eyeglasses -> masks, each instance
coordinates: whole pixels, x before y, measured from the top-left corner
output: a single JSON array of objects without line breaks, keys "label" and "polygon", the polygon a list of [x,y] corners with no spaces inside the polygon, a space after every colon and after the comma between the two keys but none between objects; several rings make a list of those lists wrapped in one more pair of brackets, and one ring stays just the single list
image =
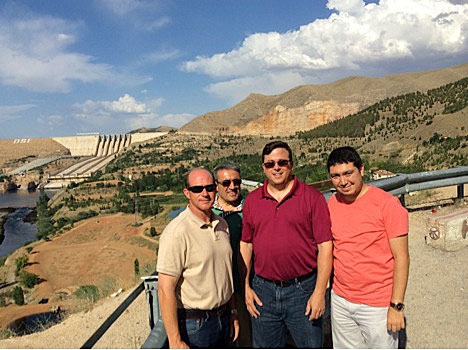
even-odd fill
[{"label": "eyeglasses", "polygon": [[283,167],[287,166],[289,164],[290,160],[286,160],[282,159],[283,160],[273,161],[269,161],[262,164],[266,167],[264,168],[270,169],[274,167],[276,162],[279,165],[277,166]]},{"label": "eyeglasses", "polygon": [[213,184],[211,184],[203,186],[199,185],[200,186],[193,186],[187,187],[188,190],[194,193],[202,193],[205,188],[207,192],[214,192],[216,188],[216,186],[213,182]]},{"label": "eyeglasses", "polygon": [[234,179],[232,180],[224,180],[218,183],[225,187],[229,187],[231,185],[231,181],[234,185],[235,186],[240,186],[242,182],[242,180],[240,179]]}]

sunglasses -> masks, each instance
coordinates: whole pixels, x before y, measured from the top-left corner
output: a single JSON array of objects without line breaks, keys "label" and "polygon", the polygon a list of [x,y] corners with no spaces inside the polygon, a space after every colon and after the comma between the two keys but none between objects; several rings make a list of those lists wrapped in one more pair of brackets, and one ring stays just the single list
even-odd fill
[{"label": "sunglasses", "polygon": [[286,160],[282,159],[284,160],[279,160],[275,162],[276,161],[269,161],[262,164],[266,167],[264,168],[270,169],[274,167],[276,162],[279,165],[277,166],[283,167],[287,166],[289,164],[290,160]]},{"label": "sunglasses", "polygon": [[225,187],[229,187],[231,185],[231,181],[234,185],[235,186],[240,186],[242,182],[242,180],[240,179],[235,179],[231,180],[226,180],[219,182],[218,183]]},{"label": "sunglasses", "polygon": [[202,193],[205,188],[207,192],[214,192],[216,188],[216,186],[213,182],[213,184],[211,184],[203,186],[199,185],[200,186],[193,186],[187,187],[188,190],[194,193]]}]

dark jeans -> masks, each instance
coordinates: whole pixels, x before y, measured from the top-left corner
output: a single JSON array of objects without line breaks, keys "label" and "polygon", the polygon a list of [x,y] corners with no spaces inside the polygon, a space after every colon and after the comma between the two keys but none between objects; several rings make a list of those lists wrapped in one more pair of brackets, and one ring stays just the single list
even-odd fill
[{"label": "dark jeans", "polygon": [[193,319],[184,318],[180,313],[178,316],[178,324],[182,340],[191,348],[227,348],[230,344],[229,330],[230,326],[230,313],[228,309],[224,314],[218,317],[207,315],[206,317]]},{"label": "dark jeans", "polygon": [[322,348],[322,319],[310,321],[305,314],[307,302],[315,288],[316,278],[316,272],[314,274],[302,281],[286,287],[279,287],[274,283],[255,275],[252,283],[253,289],[262,302],[263,306],[255,305],[261,314],[256,318],[252,318],[253,344],[254,348],[281,348],[285,347],[286,341],[286,330],[289,331],[295,343],[298,348]]}]

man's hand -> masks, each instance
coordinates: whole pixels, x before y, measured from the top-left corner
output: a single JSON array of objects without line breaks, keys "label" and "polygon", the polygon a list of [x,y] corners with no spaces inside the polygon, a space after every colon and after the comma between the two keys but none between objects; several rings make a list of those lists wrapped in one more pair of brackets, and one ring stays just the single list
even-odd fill
[{"label": "man's hand", "polygon": [[321,317],[325,311],[325,297],[319,293],[318,293],[314,292],[309,299],[307,303],[305,315],[309,316],[309,320],[317,319]]},{"label": "man's hand", "polygon": [[238,314],[234,313],[236,314],[231,314],[230,321],[230,332],[229,334],[232,342],[234,342],[237,340],[239,333],[240,328],[239,323]]},{"label": "man's hand", "polygon": [[405,328],[404,313],[403,311],[398,311],[394,309],[391,307],[389,307],[387,315],[387,328],[389,331],[396,332],[400,330],[401,329]]},{"label": "man's hand", "polygon": [[248,311],[252,317],[257,318],[260,314],[255,305],[255,301],[258,305],[262,306],[263,304],[252,288],[246,286],[245,291],[245,301],[247,308]]},{"label": "man's hand", "polygon": [[189,348],[185,342],[184,342],[180,339],[172,341],[169,340],[169,348],[172,349],[189,349]]}]

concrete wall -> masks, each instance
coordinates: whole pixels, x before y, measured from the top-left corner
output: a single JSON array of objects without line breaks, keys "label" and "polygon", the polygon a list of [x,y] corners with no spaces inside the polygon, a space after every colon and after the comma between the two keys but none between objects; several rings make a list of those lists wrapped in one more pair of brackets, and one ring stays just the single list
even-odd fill
[{"label": "concrete wall", "polygon": [[99,143],[99,135],[88,135],[84,136],[58,137],[52,139],[61,144],[65,147],[69,149],[72,156],[94,156]]},{"label": "concrete wall", "polygon": [[57,142],[69,149],[72,156],[107,156],[118,152],[132,144],[145,141],[162,136],[167,134],[167,132],[154,132],[152,133],[122,134],[114,135],[90,135],[82,136],[60,137],[52,138]]}]

